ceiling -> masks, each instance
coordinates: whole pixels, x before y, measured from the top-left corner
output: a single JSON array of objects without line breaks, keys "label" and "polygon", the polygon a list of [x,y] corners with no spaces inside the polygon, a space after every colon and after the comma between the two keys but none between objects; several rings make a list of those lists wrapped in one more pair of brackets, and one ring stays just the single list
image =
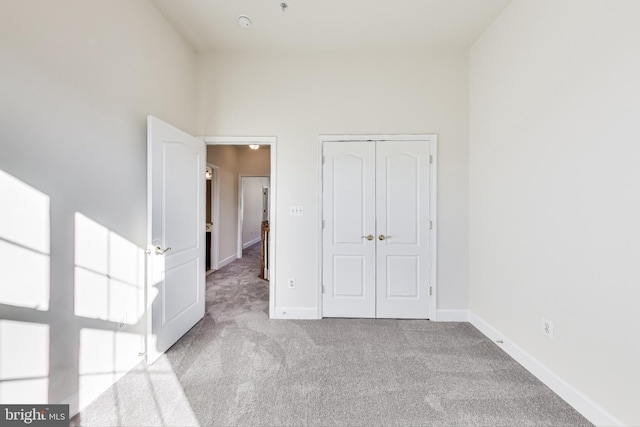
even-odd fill
[{"label": "ceiling", "polygon": [[[198,52],[239,51],[318,51],[440,48],[469,47],[508,4],[510,0],[397,0],[384,2],[377,0],[151,0],[160,11]],[[252,21],[251,28],[241,28],[237,19],[239,15],[247,15]],[[289,5],[284,13],[280,6],[283,1]]]}]

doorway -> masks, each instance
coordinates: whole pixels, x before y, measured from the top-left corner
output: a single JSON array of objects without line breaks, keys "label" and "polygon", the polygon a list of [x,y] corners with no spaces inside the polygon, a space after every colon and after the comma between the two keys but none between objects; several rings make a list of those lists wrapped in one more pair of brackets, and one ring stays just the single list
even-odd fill
[{"label": "doorway", "polygon": [[[219,217],[217,224],[221,232],[212,234],[212,251],[218,255],[218,267],[221,268],[242,256],[243,243],[241,233],[242,227],[241,206],[241,200],[242,177],[254,176],[269,177],[268,206],[269,206],[267,219],[269,230],[263,245],[264,249],[269,255],[265,260],[266,264],[263,270],[266,274],[265,279],[274,284],[275,272],[276,248],[275,242],[276,224],[276,213],[275,204],[277,189],[276,179],[277,175],[276,163],[277,153],[277,137],[218,137],[210,136],[201,138],[207,145],[219,148],[228,148],[224,146],[235,146],[239,151],[252,152],[251,146],[257,146],[254,152],[266,154],[268,169],[266,173],[248,172],[246,168],[252,168],[249,161],[244,168],[241,164],[230,179],[229,172],[216,163],[216,159],[210,158],[208,162],[218,167],[219,183],[223,180],[234,179],[236,189],[219,188],[219,203],[213,207],[214,223],[217,214]],[[229,212],[220,212],[228,208],[231,202],[236,210],[232,234],[224,234],[222,229]],[[275,286],[269,286],[269,316],[273,318],[275,311]],[[234,150],[224,150],[229,154],[217,161],[233,163]],[[230,245],[233,245],[233,251],[229,250]]]},{"label": "doorway", "polygon": [[436,135],[363,136],[359,137],[321,137],[322,163],[322,284],[321,299],[323,317],[400,318],[428,319],[435,310],[435,207],[436,175],[434,159],[436,148]]}]

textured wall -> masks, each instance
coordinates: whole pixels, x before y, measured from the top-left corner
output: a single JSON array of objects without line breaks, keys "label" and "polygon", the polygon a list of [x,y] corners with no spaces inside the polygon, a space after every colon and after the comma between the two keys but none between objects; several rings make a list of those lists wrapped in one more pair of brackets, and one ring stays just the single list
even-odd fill
[{"label": "textured wall", "polygon": [[[580,392],[627,425],[640,425],[637,397],[640,393],[640,347],[639,272],[640,250],[640,200],[637,185],[640,180],[640,132],[638,126],[640,106],[640,28],[636,22],[640,12],[640,3],[633,1],[514,1],[471,49],[470,224],[470,309]],[[541,317],[554,322],[555,330],[553,341],[542,334]]]},{"label": "textured wall", "polygon": [[[467,297],[468,77],[468,49],[446,51],[378,52],[304,54],[227,54],[203,55],[200,59],[199,113],[198,133],[202,135],[277,135],[277,216],[275,264],[277,306],[314,310],[318,304],[318,208],[318,134],[435,133],[439,134],[439,168],[438,279],[440,308],[467,309]],[[288,205],[304,205],[304,217],[289,217]],[[296,290],[286,289],[287,277],[297,277]]]},{"label": "textured wall", "polygon": [[[130,2],[63,0],[53,2],[22,0],[0,2],[0,164],[3,198],[0,232],[0,283],[0,321],[3,367],[0,388],[1,401],[70,403],[72,413],[105,389],[139,360],[145,328],[142,249],[146,246],[146,114],[152,114],[193,133],[196,114],[195,81],[197,56],[147,0]],[[30,295],[31,301],[14,293],[20,289],[40,289]],[[18,335],[33,336],[33,340],[17,339]],[[29,377],[39,378],[33,381],[19,380]]]}]

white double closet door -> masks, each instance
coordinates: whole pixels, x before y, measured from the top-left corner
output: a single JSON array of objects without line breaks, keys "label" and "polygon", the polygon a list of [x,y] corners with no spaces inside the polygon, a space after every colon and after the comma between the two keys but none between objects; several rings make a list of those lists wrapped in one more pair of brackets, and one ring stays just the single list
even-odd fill
[{"label": "white double closet door", "polygon": [[430,261],[430,141],[352,141],[346,142],[324,142],[323,147],[324,162],[323,170],[323,317],[394,318],[429,319]]}]

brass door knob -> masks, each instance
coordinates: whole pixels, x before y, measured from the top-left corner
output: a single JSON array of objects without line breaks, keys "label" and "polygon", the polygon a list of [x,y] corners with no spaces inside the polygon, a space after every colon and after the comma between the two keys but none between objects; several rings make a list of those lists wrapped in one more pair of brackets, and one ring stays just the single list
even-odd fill
[{"label": "brass door knob", "polygon": [[373,240],[374,236],[370,234],[366,236],[362,236],[362,238],[364,238],[368,240],[369,241]]},{"label": "brass door knob", "polygon": [[378,238],[379,238],[380,242],[381,241],[391,238],[391,236],[386,236],[382,234],[380,234]]}]

